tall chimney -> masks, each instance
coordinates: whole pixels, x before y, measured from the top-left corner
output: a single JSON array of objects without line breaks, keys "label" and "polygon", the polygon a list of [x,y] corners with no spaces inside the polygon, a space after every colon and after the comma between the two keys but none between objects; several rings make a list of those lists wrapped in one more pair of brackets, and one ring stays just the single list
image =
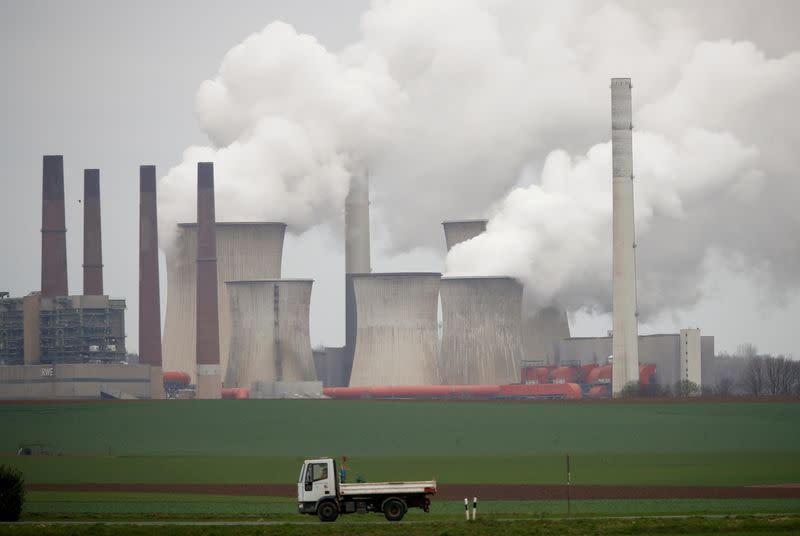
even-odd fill
[{"label": "tall chimney", "polygon": [[42,223],[41,292],[42,297],[68,296],[66,245],[64,194],[63,155],[44,155],[43,160],[43,190]]},{"label": "tall chimney", "polygon": [[196,347],[197,379],[197,397],[203,399],[221,399],[221,381],[217,277],[214,184],[213,162],[199,162],[198,167],[197,214],[197,268],[196,291]]},{"label": "tall chimney", "polygon": [[158,242],[156,182],[155,165],[141,165],[140,170],[140,218],[139,241],[139,345],[140,363],[150,365],[151,398],[165,399],[162,372],[162,358]]},{"label": "tall chimney", "polygon": [[84,213],[84,236],[83,289],[83,295],[103,295],[103,275],[101,229],[101,218],[99,188],[99,169],[84,169],[84,197],[83,201]]},{"label": "tall chimney", "polygon": [[367,170],[352,174],[350,188],[345,203],[345,308],[346,331],[345,350],[345,366],[344,377],[348,384],[354,359],[357,328],[357,315],[354,284],[352,273],[371,273],[370,252],[369,193],[369,176]]},{"label": "tall chimney", "polygon": [[636,289],[634,215],[633,194],[632,128],[631,79],[627,78],[613,78],[611,82],[612,114],[612,156],[613,178],[612,188],[613,208],[612,295],[613,321],[612,344],[613,365],[612,386],[613,395],[618,396],[628,382],[637,381],[639,376],[638,345],[638,319]]}]

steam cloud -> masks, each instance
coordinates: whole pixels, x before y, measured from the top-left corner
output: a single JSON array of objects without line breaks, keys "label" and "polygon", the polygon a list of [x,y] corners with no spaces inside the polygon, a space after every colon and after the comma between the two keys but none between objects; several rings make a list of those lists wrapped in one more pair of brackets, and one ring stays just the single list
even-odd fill
[{"label": "steam cloud", "polygon": [[800,220],[795,205],[800,193],[795,166],[800,129],[788,116],[800,88],[800,51],[769,59],[754,43],[702,39],[702,22],[688,9],[652,14],[640,3],[550,2],[456,1],[378,1],[363,15],[361,40],[335,53],[283,23],[273,23],[233,48],[224,59],[217,77],[202,84],[197,97],[198,116],[213,145],[187,148],[183,162],[163,178],[160,191],[163,241],[176,222],[194,219],[195,161],[212,160],[216,163],[218,220],[285,220],[295,232],[329,222],[339,222],[350,174],[359,166],[370,166],[373,220],[386,231],[391,255],[419,247],[442,249],[441,220],[490,216],[487,233],[452,249],[445,264],[451,274],[509,274],[523,279],[533,303],[605,311],[610,308],[610,264],[611,194],[609,77],[631,76],[634,86],[634,156],[640,312],[645,315],[693,305],[712,259],[721,259],[758,276],[776,296],[799,285],[800,261]]}]

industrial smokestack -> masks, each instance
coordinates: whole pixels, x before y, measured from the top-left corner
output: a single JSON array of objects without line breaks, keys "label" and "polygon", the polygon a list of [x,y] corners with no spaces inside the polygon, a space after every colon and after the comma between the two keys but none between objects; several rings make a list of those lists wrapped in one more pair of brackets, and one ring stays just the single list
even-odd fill
[{"label": "industrial smokestack", "polygon": [[345,253],[346,273],[371,273],[370,256],[370,232],[369,209],[369,176],[366,172],[354,174],[351,179],[350,188],[345,203],[345,228],[346,234]]},{"label": "industrial smokestack", "polygon": [[350,386],[429,385],[440,383],[436,364],[437,348],[437,310],[440,273],[379,273],[375,274],[351,274],[353,279],[359,318]]},{"label": "industrial smokestack", "polygon": [[103,270],[102,257],[100,191],[99,169],[84,169],[84,197],[83,201],[84,215],[84,230],[83,295],[103,295]]},{"label": "industrial smokestack", "polygon": [[365,274],[371,272],[370,251],[369,190],[369,173],[365,170],[355,174],[351,177],[350,188],[345,203],[345,277],[346,281],[345,300],[346,340],[345,338],[346,369],[344,376],[349,382],[354,356],[357,331],[357,311],[354,286],[352,274],[359,273]]},{"label": "industrial smokestack", "polygon": [[612,186],[613,208],[612,296],[613,318],[612,350],[613,362],[612,392],[616,397],[629,381],[638,381],[639,362],[638,357],[638,331],[636,293],[634,214],[633,195],[632,124],[631,82],[629,78],[613,78],[611,82],[612,116],[612,153],[613,181]]},{"label": "industrial smokestack", "polygon": [[462,220],[446,221],[442,223],[444,229],[447,251],[449,252],[454,245],[471,239],[481,234],[486,231],[487,220],[483,219],[476,219],[474,220]]},{"label": "industrial smokestack", "polygon": [[221,399],[221,382],[217,275],[214,183],[213,162],[198,162],[197,217],[198,224],[197,239],[196,328],[197,397],[203,399]]},{"label": "industrial smokestack", "polygon": [[140,362],[151,366],[151,398],[164,398],[162,371],[162,360],[159,275],[156,179],[155,165],[142,165],[140,169],[140,214],[139,245],[139,346]]},{"label": "industrial smokestack", "polygon": [[43,191],[42,222],[41,297],[68,296],[67,274],[65,213],[64,196],[63,155],[44,155],[43,160]]}]

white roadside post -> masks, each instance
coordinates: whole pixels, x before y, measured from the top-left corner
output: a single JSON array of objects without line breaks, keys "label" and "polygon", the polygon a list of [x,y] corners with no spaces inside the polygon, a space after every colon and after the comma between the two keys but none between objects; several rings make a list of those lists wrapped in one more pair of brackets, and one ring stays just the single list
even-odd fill
[{"label": "white roadside post", "polygon": [[476,519],[477,509],[477,497],[473,497],[473,505],[472,516],[472,520],[474,520]]},{"label": "white roadside post", "polygon": [[470,520],[469,507],[468,502],[468,498],[464,498],[465,517],[468,522]]}]

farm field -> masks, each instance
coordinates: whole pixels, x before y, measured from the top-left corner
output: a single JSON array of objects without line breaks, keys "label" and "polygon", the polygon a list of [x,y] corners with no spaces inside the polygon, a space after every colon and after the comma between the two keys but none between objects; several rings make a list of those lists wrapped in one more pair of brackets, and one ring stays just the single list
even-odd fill
[{"label": "farm field", "polygon": [[[312,520],[316,518],[296,515],[297,504],[294,499],[286,498],[152,493],[30,492],[26,502],[25,519],[50,519],[56,514],[66,515],[72,519],[90,519],[94,517],[127,519],[133,517],[158,518],[254,519],[277,520]],[[800,499],[638,499],[625,501],[611,500],[571,500],[569,514],[578,516],[597,515],[665,515],[783,513],[800,514]],[[563,500],[514,501],[479,501],[480,517],[496,518],[510,515],[535,518],[567,515],[567,502]],[[463,520],[463,501],[435,500],[429,515],[417,510],[409,510],[406,520]],[[343,520],[382,520],[381,516],[369,515],[343,518]]]},{"label": "farm field", "polygon": [[[10,464],[22,470],[28,483],[76,484],[90,482],[95,483],[232,484],[293,484],[304,457],[202,456],[27,456],[0,455],[0,464]],[[688,485],[743,486],[800,482],[800,469],[796,450],[712,453],[636,453],[570,454],[572,482],[577,485]],[[565,457],[562,453],[545,455],[479,456],[387,456],[349,457],[350,477],[374,481],[406,479],[415,480],[435,479],[441,483],[486,484],[563,484],[565,480]]]},{"label": "farm field", "polygon": [[800,448],[800,429],[794,425],[800,416],[800,402],[761,403],[528,403],[282,400],[255,400],[247,401],[156,401],[89,403],[22,403],[0,404],[0,427],[11,432],[0,435],[0,451],[14,452],[22,441],[36,442],[61,455],[162,456],[259,456],[298,457],[321,454],[360,456],[460,456],[605,453],[709,453],[794,451]]},{"label": "farm field", "polygon": [[[433,515],[410,514],[409,519],[460,520],[464,503],[452,500],[453,490],[485,497],[501,485],[561,485],[566,481],[566,453],[570,454],[573,494],[572,515],[729,514],[800,513],[800,494],[794,486],[767,498],[760,486],[800,484],[800,426],[800,402],[566,403],[358,401],[266,401],[262,400],[76,403],[0,403],[0,463],[21,468],[31,489],[24,517],[41,520],[73,516],[96,518],[106,516],[263,517],[267,519],[314,520],[294,514],[293,488],[302,459],[313,456],[349,456],[349,477],[371,480],[438,479],[444,493],[434,500]],[[580,499],[580,489],[589,486],[722,486],[756,490],[745,498],[722,499],[712,494],[696,498],[628,496],[623,499]],[[544,494],[539,500],[482,500],[485,516],[564,516],[567,503]],[[216,495],[214,485],[282,487],[279,496],[267,497],[261,492]],[[16,456],[19,446],[30,446],[33,456]],[[108,490],[92,493],[89,484],[112,485]],[[198,494],[175,490],[180,485],[197,486]],[[136,489],[136,485],[150,485],[149,494]]]}]

